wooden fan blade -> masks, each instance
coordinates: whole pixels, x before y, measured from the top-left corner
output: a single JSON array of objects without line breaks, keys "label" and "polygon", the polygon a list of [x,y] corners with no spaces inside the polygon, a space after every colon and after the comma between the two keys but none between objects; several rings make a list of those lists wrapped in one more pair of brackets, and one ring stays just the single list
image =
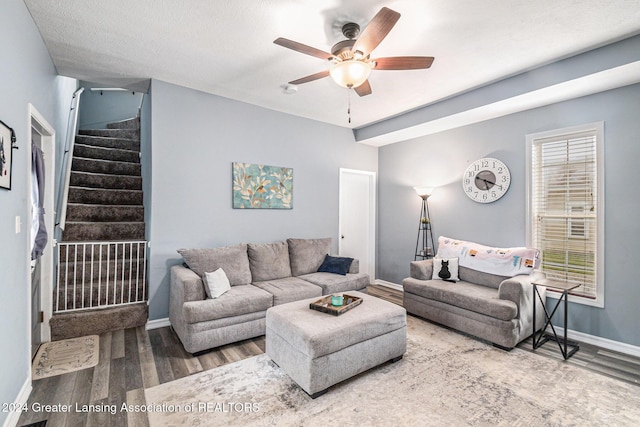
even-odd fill
[{"label": "wooden fan blade", "polygon": [[308,46],[298,42],[283,38],[277,38],[273,43],[293,50],[298,52],[316,57],[325,60],[333,59],[333,55],[327,52]]},{"label": "wooden fan blade", "polygon": [[359,86],[355,88],[354,89],[359,96],[362,97],[368,95],[370,95],[372,92],[370,84],[368,80],[364,80],[366,81]]},{"label": "wooden fan blade", "polygon": [[368,56],[379,44],[386,36],[397,22],[400,17],[399,13],[385,7],[383,7],[374,17],[367,26],[358,38],[351,51],[354,53],[357,51],[361,51],[364,57]]},{"label": "wooden fan blade", "polygon": [[323,78],[329,76],[329,70],[325,70],[320,72],[289,82],[289,84],[295,84],[293,85],[301,84],[309,82]]},{"label": "wooden fan blade", "polygon": [[400,70],[421,69],[425,69],[430,67],[434,61],[434,57],[406,56],[401,57],[394,57],[378,58],[371,61],[376,63],[374,70]]}]

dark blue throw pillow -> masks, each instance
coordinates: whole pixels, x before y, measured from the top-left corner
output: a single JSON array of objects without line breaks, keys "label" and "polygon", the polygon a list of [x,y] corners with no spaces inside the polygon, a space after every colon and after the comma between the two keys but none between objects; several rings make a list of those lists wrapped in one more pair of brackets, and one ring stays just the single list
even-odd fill
[{"label": "dark blue throw pillow", "polygon": [[342,275],[346,275],[350,268],[353,258],[345,257],[333,257],[327,254],[321,266],[319,267],[318,272],[325,272],[338,274]]}]

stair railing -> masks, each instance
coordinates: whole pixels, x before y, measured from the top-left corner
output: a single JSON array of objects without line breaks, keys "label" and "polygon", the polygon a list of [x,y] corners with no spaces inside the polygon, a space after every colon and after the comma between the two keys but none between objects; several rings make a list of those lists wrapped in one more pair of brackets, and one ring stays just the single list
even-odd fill
[{"label": "stair railing", "polygon": [[77,124],[78,120],[80,96],[85,89],[81,87],[74,92],[71,102],[70,111],[67,126],[67,131],[60,173],[61,173],[57,195],[56,210],[56,225],[60,230],[64,230],[66,221],[66,216],[68,195],[74,146],[77,133]]}]

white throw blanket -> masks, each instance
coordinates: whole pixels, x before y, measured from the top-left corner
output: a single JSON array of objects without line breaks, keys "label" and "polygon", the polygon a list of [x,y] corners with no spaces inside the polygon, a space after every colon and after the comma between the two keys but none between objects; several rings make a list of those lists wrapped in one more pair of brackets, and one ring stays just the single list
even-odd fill
[{"label": "white throw blanket", "polygon": [[521,247],[507,248],[494,248],[467,241],[457,240],[441,236],[438,239],[438,247],[437,258],[458,258],[459,265],[479,271],[503,276],[528,275],[539,265],[539,250],[532,248]]}]

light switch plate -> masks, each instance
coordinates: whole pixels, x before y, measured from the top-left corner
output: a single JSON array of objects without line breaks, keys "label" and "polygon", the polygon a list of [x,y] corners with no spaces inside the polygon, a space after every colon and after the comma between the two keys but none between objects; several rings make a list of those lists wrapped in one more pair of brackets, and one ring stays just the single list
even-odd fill
[{"label": "light switch plate", "polygon": [[18,234],[21,232],[21,218],[20,216],[16,216],[15,219],[15,233]]}]

